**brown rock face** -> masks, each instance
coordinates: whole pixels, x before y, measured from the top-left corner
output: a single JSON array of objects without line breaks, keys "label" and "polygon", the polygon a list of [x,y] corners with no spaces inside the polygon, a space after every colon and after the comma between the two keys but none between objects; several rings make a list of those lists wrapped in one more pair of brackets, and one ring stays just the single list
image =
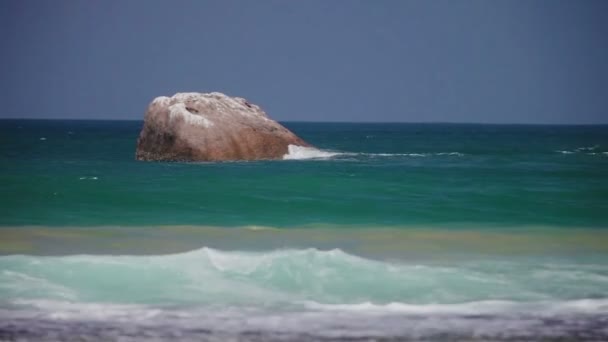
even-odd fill
[{"label": "brown rock face", "polygon": [[275,121],[270,119],[258,106],[250,103],[242,98],[230,97],[220,93],[178,93],[171,97],[158,97],[151,102],[146,112],[144,124],[137,143],[136,159],[151,161],[217,161],[240,160],[279,159],[288,153],[288,145],[310,146],[290,131]]}]

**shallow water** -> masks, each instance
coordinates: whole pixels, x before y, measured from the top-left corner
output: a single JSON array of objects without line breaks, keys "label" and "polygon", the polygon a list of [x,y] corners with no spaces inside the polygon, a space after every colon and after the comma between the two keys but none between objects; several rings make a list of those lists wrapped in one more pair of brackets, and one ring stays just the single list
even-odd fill
[{"label": "shallow water", "polygon": [[[144,339],[281,341],[286,340],[565,340],[604,340],[608,336],[608,236],[604,230],[531,227],[526,229],[460,230],[421,228],[347,228],[307,227],[303,228],[161,226],[157,227],[70,227],[0,227],[4,239],[0,245],[0,293],[0,338],[39,340],[113,339],[136,340]],[[206,244],[213,247],[191,248]]]},{"label": "shallow water", "polygon": [[211,340],[281,341],[286,340],[608,340],[608,309],[608,128],[604,126],[522,126],[292,123],[287,126],[322,150],[292,149],[284,161],[213,163],[146,163],[133,161],[135,141],[141,122],[25,121],[0,121],[0,311],[0,340]]}]

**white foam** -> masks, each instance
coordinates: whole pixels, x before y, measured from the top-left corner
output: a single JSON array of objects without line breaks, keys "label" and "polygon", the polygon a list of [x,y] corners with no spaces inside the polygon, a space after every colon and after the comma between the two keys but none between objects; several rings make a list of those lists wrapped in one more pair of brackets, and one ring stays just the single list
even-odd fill
[{"label": "white foam", "polygon": [[[386,304],[375,304],[368,302],[356,304],[324,304],[312,301],[299,302],[303,307],[314,312],[344,312],[366,314],[424,315],[430,317],[434,316],[524,314],[538,316],[553,316],[563,314],[603,314],[608,313],[608,299],[578,299],[574,300],[531,302],[521,302],[502,300],[477,301],[451,304],[423,304],[419,305],[395,302]],[[17,299],[10,302],[15,305],[24,307],[37,308],[37,315],[47,315],[54,319],[77,320],[86,317],[86,319],[104,319],[111,318],[128,321],[136,318],[143,320],[162,315],[162,309],[141,304],[86,302],[46,299]],[[182,315],[197,317],[197,311],[188,313],[183,311]],[[238,311],[246,312],[252,308],[245,307]],[[179,314],[173,310],[172,315]]]},{"label": "white foam", "polygon": [[455,156],[460,157],[466,155],[459,152],[447,152],[425,153],[369,153],[361,152],[357,153],[349,152],[337,152],[320,150],[315,148],[292,145],[289,145],[287,154],[282,159],[326,159],[338,156],[363,156],[375,158],[378,157],[415,157],[413,158],[436,156]]},{"label": "white foam", "polygon": [[576,148],[576,151],[592,151],[600,147],[599,145],[593,145],[595,146],[583,147]]},{"label": "white foam", "polygon": [[45,141],[47,139],[45,137],[41,137],[40,139],[41,141]]},{"label": "white foam", "polygon": [[565,313],[608,313],[608,299],[578,299],[580,300],[558,301],[526,302],[521,302],[501,300],[491,300],[449,304],[411,304],[395,302],[384,304],[376,304],[369,302],[354,304],[323,304],[315,302],[305,302],[304,305],[309,308],[314,310],[329,311],[346,311],[350,312],[383,313],[417,314],[428,315],[432,314],[439,315],[467,315],[471,314],[478,315],[484,315],[510,313],[525,313],[548,314],[546,315]]},{"label": "white foam", "polygon": [[402,156],[419,157],[423,157],[427,156],[425,154],[413,153],[359,153],[359,155],[375,157],[391,157]]},{"label": "white foam", "polygon": [[[291,318],[321,320],[331,320],[343,317],[354,319],[359,315],[363,317],[417,316],[423,315],[428,319],[435,317],[441,319],[458,316],[475,315],[527,314],[527,316],[546,317],[563,314],[601,314],[606,312],[604,300],[574,300],[565,302],[521,303],[506,301],[485,301],[456,304],[442,304],[414,305],[402,303],[392,303],[384,305],[377,305],[369,303],[353,304],[322,304],[314,302],[303,303],[305,308],[312,311],[296,312],[284,312],[281,318],[287,322]],[[267,314],[258,316],[254,309],[245,307],[237,311],[228,308],[216,309],[213,313],[200,308],[188,311],[169,310],[145,305],[90,302],[78,302],[62,300],[13,300],[12,303],[22,308],[30,308],[35,309],[34,313],[26,310],[5,312],[14,318],[23,318],[33,315],[38,318],[65,321],[77,321],[85,319],[89,321],[144,322],[157,319],[162,322],[168,318],[178,319],[192,319],[191,324],[206,319],[224,320],[231,317],[240,319],[247,318],[248,322],[259,326],[270,318]],[[189,320],[181,321],[188,325]],[[341,313],[348,314],[344,317]]]},{"label": "white foam", "polygon": [[127,322],[135,320],[141,321],[152,318],[162,312],[157,309],[151,309],[141,305],[131,304],[101,303],[94,303],[52,300],[38,299],[34,300],[30,299],[17,299],[12,302],[17,305],[36,308],[39,316],[44,316],[48,319],[67,320],[78,320],[82,319],[93,320],[106,320],[110,318],[117,321],[123,321]]},{"label": "white foam", "polygon": [[[518,315],[493,316],[474,313],[470,316],[457,314],[437,315],[413,314],[424,319],[410,319],[407,313],[355,311],[341,312],[318,310],[283,310],[275,308],[267,309],[244,307],[214,307],[164,308],[133,304],[123,305],[108,303],[75,303],[56,301],[21,301],[16,309],[6,309],[0,306],[1,328],[10,332],[16,332],[17,339],[22,336],[48,341],[72,340],[74,336],[86,337],[97,336],[110,340],[167,340],[177,335],[180,340],[202,340],[223,341],[250,340],[252,330],[258,340],[276,340],[278,335],[282,340],[388,340],[484,340],[530,341],[535,340],[576,340],[585,339],[605,340],[608,330],[603,325],[602,317],[552,316],[537,309]],[[96,321],[104,323],[100,326],[91,323]],[[545,321],[545,317],[553,318]],[[99,327],[105,330],[100,332]]]},{"label": "white foam", "polygon": [[436,153],[436,155],[443,156],[441,155],[456,156],[464,156],[464,154],[459,152],[439,152],[441,153]]},{"label": "white foam", "polygon": [[599,148],[599,144],[594,146],[588,147],[580,147],[573,150],[556,150],[555,152],[563,154],[573,154],[598,155],[602,155],[600,154],[608,155],[608,152],[592,152]]},{"label": "white foam", "polygon": [[397,157],[401,156],[410,157],[417,157],[440,156],[464,156],[464,154],[459,152],[438,152],[436,153],[360,153],[360,155],[372,156],[373,157]]},{"label": "white foam", "polygon": [[290,144],[288,147],[288,153],[283,156],[283,160],[291,160],[314,159],[325,159],[333,157],[341,154],[342,153],[335,152],[325,151],[310,147],[299,146]]}]

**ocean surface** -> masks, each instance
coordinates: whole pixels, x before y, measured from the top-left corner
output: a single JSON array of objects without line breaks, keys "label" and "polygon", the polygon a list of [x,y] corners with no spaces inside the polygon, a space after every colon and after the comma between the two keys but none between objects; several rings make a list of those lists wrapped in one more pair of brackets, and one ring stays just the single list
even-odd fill
[{"label": "ocean surface", "polygon": [[135,144],[143,122],[116,121],[0,120],[0,340],[49,341],[63,340],[300,341],[479,340],[520,341],[608,340],[608,126],[546,126],[455,124],[337,123],[283,123],[318,149],[291,148],[284,160],[247,162],[197,163],[135,162]]}]

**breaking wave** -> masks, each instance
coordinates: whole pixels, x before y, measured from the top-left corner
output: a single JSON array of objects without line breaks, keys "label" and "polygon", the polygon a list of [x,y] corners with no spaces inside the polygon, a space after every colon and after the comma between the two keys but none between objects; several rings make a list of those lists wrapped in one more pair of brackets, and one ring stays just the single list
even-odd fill
[{"label": "breaking wave", "polygon": [[288,145],[288,153],[283,156],[283,160],[289,160],[312,159],[325,159],[333,157],[344,153],[326,151],[320,150],[312,147],[308,147],[293,145]]},{"label": "breaking wave", "polygon": [[283,156],[283,160],[294,160],[317,159],[328,159],[346,157],[367,157],[371,158],[384,157],[418,157],[441,156],[464,156],[465,154],[458,152],[444,152],[422,153],[388,153],[342,152],[326,150],[322,150],[311,147],[307,147],[292,145],[288,145],[288,153]]},{"label": "breaking wave", "polygon": [[605,323],[608,316],[608,281],[604,265],[580,265],[514,261],[478,261],[451,265],[411,264],[365,259],[339,250],[295,249],[261,252],[233,251],[203,248],[184,253],[167,255],[135,256],[82,255],[54,257],[16,255],[0,256],[0,340],[50,341],[71,340],[73,336],[85,336],[102,340],[241,340],[369,340],[385,337],[389,339],[470,340],[541,340],[549,338],[603,340],[608,334]]},{"label": "breaking wave", "polygon": [[437,303],[450,304],[481,301],[541,301],[557,299],[607,298],[608,278],[600,272],[603,268],[580,268],[572,265],[554,266],[534,263],[494,262],[486,264],[479,262],[456,265],[425,265],[367,259],[346,253],[341,250],[295,249],[262,252],[224,251],[208,248],[202,248],[191,252],[168,255],[136,256],[78,255],[73,256],[49,257],[16,255],[0,257],[0,297],[23,300],[36,299],[87,302],[136,303],[193,303],[246,304],[265,303],[269,304],[314,302],[334,305],[370,303],[374,305],[386,305],[394,302],[421,305]]}]

